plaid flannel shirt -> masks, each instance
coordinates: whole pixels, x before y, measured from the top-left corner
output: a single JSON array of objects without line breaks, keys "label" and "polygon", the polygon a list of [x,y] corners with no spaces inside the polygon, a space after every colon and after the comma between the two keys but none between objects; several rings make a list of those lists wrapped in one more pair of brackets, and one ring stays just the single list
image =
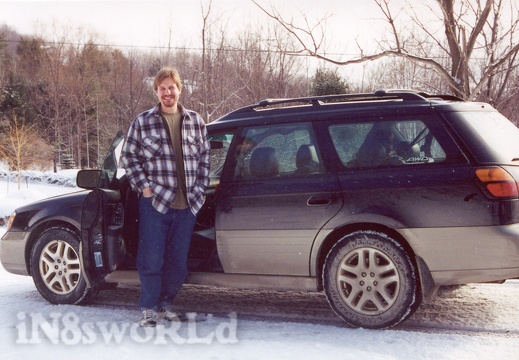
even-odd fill
[{"label": "plaid flannel shirt", "polygon": [[[153,192],[153,205],[156,210],[165,214],[168,210],[177,192],[178,185],[177,178],[177,173],[170,133],[166,122],[160,114],[160,104],[139,115],[133,122],[130,127],[125,145],[122,152],[122,162],[131,185],[133,189],[140,193],[146,187],[150,187]],[[210,158],[210,146],[205,125],[200,115],[195,112],[180,107],[182,114],[182,147],[185,172],[186,195],[191,211],[196,215],[205,201],[205,192],[209,182]]]}]

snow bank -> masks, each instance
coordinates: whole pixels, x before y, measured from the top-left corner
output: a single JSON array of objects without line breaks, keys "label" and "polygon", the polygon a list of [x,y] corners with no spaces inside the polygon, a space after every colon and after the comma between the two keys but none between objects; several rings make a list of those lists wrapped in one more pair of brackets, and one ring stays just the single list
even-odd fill
[{"label": "snow bank", "polygon": [[72,192],[80,190],[76,186],[76,175],[79,170],[65,170],[57,173],[36,171],[26,171],[22,172],[21,188],[18,190],[18,182],[17,173],[8,171],[4,167],[0,167],[0,227],[3,220],[8,217],[16,208],[29,203],[54,196]]}]

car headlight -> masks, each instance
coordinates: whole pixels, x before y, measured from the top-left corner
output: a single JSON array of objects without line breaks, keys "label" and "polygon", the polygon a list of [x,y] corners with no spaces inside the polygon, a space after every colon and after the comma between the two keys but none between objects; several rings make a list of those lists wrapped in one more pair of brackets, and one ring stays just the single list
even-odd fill
[{"label": "car headlight", "polygon": [[16,215],[16,211],[14,212],[13,212],[8,221],[7,226],[7,231],[9,231],[14,221]]}]

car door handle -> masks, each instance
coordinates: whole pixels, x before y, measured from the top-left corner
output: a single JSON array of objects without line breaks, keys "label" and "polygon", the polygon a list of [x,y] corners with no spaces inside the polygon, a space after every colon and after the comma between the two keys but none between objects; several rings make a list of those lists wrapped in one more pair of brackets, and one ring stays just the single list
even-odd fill
[{"label": "car door handle", "polygon": [[331,196],[315,195],[317,196],[313,196],[308,199],[307,204],[309,206],[326,206],[331,204],[332,202],[332,198]]}]

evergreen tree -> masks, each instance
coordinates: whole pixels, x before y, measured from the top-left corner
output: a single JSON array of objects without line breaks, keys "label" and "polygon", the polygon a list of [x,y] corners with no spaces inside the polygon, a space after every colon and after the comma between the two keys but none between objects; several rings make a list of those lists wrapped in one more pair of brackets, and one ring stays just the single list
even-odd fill
[{"label": "evergreen tree", "polygon": [[316,72],[312,79],[311,91],[311,95],[314,96],[329,95],[342,94],[350,92],[350,87],[344,79],[335,71],[323,68],[319,68]]}]

